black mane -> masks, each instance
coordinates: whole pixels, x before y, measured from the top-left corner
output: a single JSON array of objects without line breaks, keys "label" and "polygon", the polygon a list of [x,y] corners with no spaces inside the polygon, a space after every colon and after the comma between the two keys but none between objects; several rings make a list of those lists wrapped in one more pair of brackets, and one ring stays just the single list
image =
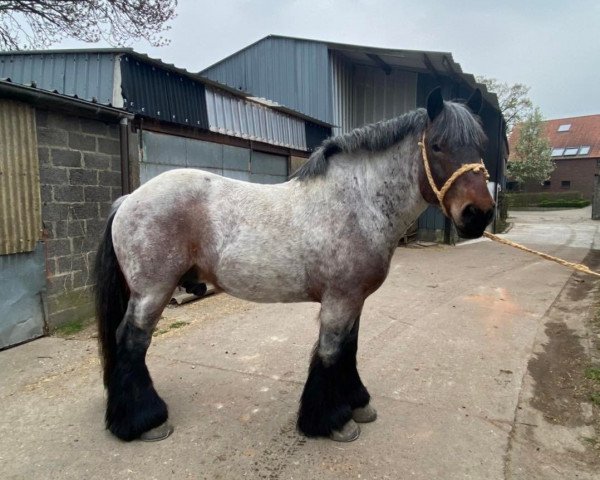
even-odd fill
[{"label": "black mane", "polygon": [[[427,110],[420,108],[395,118],[356,128],[348,133],[326,139],[312,154],[307,162],[293,174],[291,178],[296,178],[301,181],[326,174],[330,157],[340,153],[352,153],[360,151],[373,152],[378,152],[386,150],[403,139],[408,135],[413,133],[420,137],[428,124]],[[478,118],[473,116],[466,106],[460,103],[444,102],[444,109],[430,126],[428,133],[428,141],[445,144],[449,146],[466,145],[473,145],[482,151],[486,138]]]}]

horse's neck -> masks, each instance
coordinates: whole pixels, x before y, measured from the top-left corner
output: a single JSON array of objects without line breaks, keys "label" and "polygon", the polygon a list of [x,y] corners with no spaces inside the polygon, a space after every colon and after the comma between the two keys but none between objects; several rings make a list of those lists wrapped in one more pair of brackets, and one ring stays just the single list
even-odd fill
[{"label": "horse's neck", "polygon": [[335,166],[336,174],[329,177],[337,190],[345,191],[356,197],[355,209],[360,210],[365,222],[370,224],[391,248],[396,246],[401,236],[426,208],[426,203],[420,193],[419,186],[420,154],[416,138],[411,136],[386,151],[366,154],[362,152],[357,154],[339,155],[336,159],[332,159]]}]

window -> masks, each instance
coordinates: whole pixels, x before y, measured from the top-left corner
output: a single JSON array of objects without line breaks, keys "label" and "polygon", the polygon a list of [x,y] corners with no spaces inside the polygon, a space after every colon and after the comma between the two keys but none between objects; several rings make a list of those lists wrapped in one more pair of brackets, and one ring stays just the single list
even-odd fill
[{"label": "window", "polygon": [[589,154],[590,148],[590,146],[581,146],[579,150],[579,155],[585,155]]},{"label": "window", "polygon": [[579,151],[579,147],[567,147],[564,152],[564,156],[570,156],[577,155],[578,151]]},{"label": "window", "polygon": [[547,180],[543,182],[543,188],[550,188],[551,184],[551,181],[549,180]]},{"label": "window", "polygon": [[551,154],[551,156],[555,157],[556,156],[562,156],[564,152],[564,148],[553,148]]},{"label": "window", "polygon": [[561,188],[566,189],[570,189],[571,183],[570,181],[563,181],[565,180],[561,181]]},{"label": "window", "polygon": [[563,124],[559,126],[557,130],[559,132],[565,132],[570,130],[571,126],[571,124]]}]

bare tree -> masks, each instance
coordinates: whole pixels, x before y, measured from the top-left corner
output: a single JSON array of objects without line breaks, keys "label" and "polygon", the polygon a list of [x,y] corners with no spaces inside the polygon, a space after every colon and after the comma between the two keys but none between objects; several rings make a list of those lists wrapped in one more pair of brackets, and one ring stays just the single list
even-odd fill
[{"label": "bare tree", "polygon": [[176,0],[19,0],[5,1],[1,0],[0,5],[0,50],[48,47],[66,37],[73,38],[87,42],[96,42],[103,39],[113,46],[122,46],[134,39],[143,38],[155,47],[169,43],[160,35],[170,28],[166,23],[175,17]]}]

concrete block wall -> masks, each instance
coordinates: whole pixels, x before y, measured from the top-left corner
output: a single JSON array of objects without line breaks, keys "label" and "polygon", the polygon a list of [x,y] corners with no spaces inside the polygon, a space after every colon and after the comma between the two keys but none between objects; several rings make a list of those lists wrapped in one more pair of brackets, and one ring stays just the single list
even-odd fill
[{"label": "concrete block wall", "polygon": [[66,323],[87,319],[93,316],[92,273],[96,249],[111,205],[121,194],[120,147],[118,125],[37,109],[36,115],[44,239],[46,254],[47,287],[46,298],[48,325],[51,329]]}]

